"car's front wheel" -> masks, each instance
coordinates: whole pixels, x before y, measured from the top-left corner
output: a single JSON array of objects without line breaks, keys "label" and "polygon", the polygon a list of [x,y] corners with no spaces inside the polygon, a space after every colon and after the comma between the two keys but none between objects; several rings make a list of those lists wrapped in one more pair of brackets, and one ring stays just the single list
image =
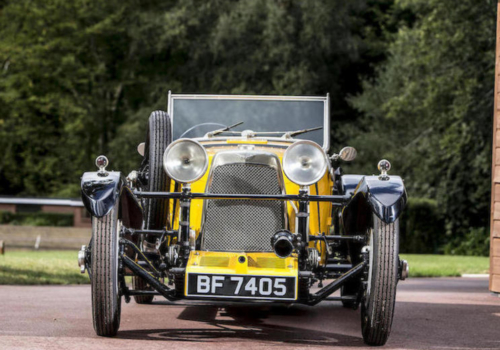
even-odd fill
[{"label": "car's front wheel", "polygon": [[396,297],[396,289],[398,281],[399,251],[399,221],[389,224],[385,223],[374,215],[373,218],[373,224],[369,233],[369,244],[370,248],[369,257],[369,269],[367,285],[361,307],[362,329],[363,338],[366,344],[376,346],[380,346],[385,344],[389,336],[392,324]]},{"label": "car's front wheel", "polygon": [[121,299],[119,292],[118,259],[119,250],[118,241],[119,229],[118,208],[114,207],[108,214],[101,218],[92,217],[92,229],[93,241],[91,255],[91,283],[92,305],[93,323],[96,334],[100,336],[116,336],[120,325]]}]

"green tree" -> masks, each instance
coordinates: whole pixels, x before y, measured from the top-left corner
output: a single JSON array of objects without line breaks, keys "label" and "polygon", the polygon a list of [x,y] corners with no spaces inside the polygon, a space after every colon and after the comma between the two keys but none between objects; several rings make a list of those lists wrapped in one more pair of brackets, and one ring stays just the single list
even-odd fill
[{"label": "green tree", "polygon": [[63,196],[78,194],[78,180],[83,170],[93,169],[93,159],[102,152],[109,156],[112,168],[126,172],[137,166],[139,159],[134,147],[144,139],[147,116],[155,108],[165,109],[168,90],[176,92],[282,94],[330,94],[335,117],[347,119],[352,110],[344,97],[359,90],[359,81],[354,65],[362,60],[360,55],[363,45],[359,31],[371,10],[363,0],[348,1],[243,0],[230,2],[217,0],[160,1],[156,0],[112,0],[103,2],[94,0],[4,0],[0,12],[0,143],[5,155],[0,161],[0,194],[54,195]]},{"label": "green tree", "polygon": [[165,9],[169,2],[140,1],[44,0],[33,1],[22,0],[8,2],[0,14],[0,62],[1,66],[0,93],[0,146],[5,153],[0,162],[0,193],[5,194],[25,193],[30,194],[76,195],[78,191],[78,179],[84,169],[92,169],[92,160],[97,154],[108,152],[108,144],[115,136],[117,127],[124,122],[128,113],[150,99],[148,87],[158,74],[168,69],[170,60],[152,69],[154,62],[143,61],[145,55],[156,43],[151,41],[150,25],[148,19],[150,12]]},{"label": "green tree", "polygon": [[398,9],[410,11],[416,15],[416,22],[411,26],[402,26],[392,38],[387,61],[378,67],[375,79],[366,79],[363,85],[363,93],[351,99],[353,106],[365,115],[362,123],[355,129],[350,130],[352,144],[360,149],[360,162],[356,170],[374,173],[377,159],[384,157],[393,161],[393,172],[403,175],[410,196],[435,199],[446,219],[448,239],[459,241],[471,228],[488,226],[489,214],[492,121],[493,105],[496,1],[407,0],[396,3]]},{"label": "green tree", "polygon": [[[334,118],[347,119],[354,112],[346,101],[346,96],[357,91],[359,84],[356,71],[350,68],[361,60],[360,53],[363,43],[357,31],[362,22],[356,15],[368,11],[363,1],[284,1],[246,0],[231,2],[215,0],[202,1],[188,0],[177,3],[163,14],[163,28],[159,29],[156,48],[159,56],[168,51],[171,58],[180,64],[165,77],[174,93],[280,94],[289,95],[323,95],[330,93]],[[131,169],[138,161],[130,157],[137,144],[144,140],[146,121],[151,109],[146,108],[133,115],[122,125],[117,137],[113,141],[111,147],[122,169]],[[334,127],[340,129],[340,124],[336,123]]]}]

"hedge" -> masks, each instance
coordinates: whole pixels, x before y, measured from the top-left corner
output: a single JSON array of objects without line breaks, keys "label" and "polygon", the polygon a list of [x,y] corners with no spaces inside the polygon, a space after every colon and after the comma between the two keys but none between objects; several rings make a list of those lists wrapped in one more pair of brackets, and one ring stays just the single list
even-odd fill
[{"label": "hedge", "polygon": [[74,215],[71,213],[48,213],[44,212],[28,213],[15,213],[0,211],[0,224],[20,225],[35,226],[51,226],[62,227],[73,226],[73,221]]}]

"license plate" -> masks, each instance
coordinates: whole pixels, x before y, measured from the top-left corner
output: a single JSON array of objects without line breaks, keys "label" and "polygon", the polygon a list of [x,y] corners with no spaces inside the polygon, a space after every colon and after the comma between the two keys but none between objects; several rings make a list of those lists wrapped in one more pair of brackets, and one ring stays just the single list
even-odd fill
[{"label": "license plate", "polygon": [[225,298],[259,299],[276,300],[296,300],[296,278],[287,276],[260,276],[238,275],[208,274],[189,273],[187,277],[187,296]]}]

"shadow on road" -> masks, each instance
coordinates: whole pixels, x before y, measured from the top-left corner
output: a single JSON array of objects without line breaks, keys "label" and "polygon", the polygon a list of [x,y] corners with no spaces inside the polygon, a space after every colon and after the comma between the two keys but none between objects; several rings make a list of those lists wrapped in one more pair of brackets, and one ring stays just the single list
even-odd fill
[{"label": "shadow on road", "polygon": [[[345,309],[337,304],[325,303],[320,308],[275,306],[241,306],[221,307],[210,305],[185,305],[177,318],[180,327],[120,331],[117,337],[137,340],[176,341],[198,343],[217,343],[244,342],[250,345],[258,343],[273,346],[281,345],[351,347],[364,347],[359,321],[360,313]],[[471,349],[500,348],[500,341],[497,335],[500,322],[500,302],[485,293],[475,298],[492,304],[486,305],[462,303],[452,304],[447,299],[449,294],[436,294],[432,299],[435,303],[409,302],[398,302],[390,339],[385,348],[424,349],[463,348]]]},{"label": "shadow on road", "polygon": [[[228,307],[222,308],[215,306],[187,306],[179,316],[179,320],[202,322],[207,326],[202,327],[183,329],[158,329],[123,331],[118,333],[119,338],[164,341],[207,342],[232,342],[239,341],[292,344],[296,345],[335,346],[363,346],[362,336],[356,337],[323,331],[300,328],[304,323],[299,320],[310,312],[306,309],[291,307],[272,306],[268,307],[255,306],[247,307]],[[295,322],[299,327],[265,324],[264,320],[271,315],[274,317],[279,316],[286,318],[298,318]],[[328,321],[334,323],[343,322],[339,319],[332,319],[329,314]],[[350,311],[351,317],[358,319],[360,314]],[[345,311],[338,314],[346,315]]]}]

